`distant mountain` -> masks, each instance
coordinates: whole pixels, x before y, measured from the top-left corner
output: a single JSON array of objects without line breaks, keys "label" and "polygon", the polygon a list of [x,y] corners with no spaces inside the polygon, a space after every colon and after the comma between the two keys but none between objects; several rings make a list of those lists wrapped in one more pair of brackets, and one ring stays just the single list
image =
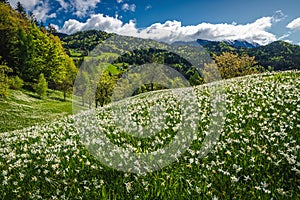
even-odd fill
[{"label": "distant mountain", "polygon": [[213,41],[207,40],[199,39],[198,38],[197,43],[203,46],[210,45],[211,43],[216,44],[220,43],[224,43],[233,47],[238,48],[255,48],[259,46],[260,46],[260,45],[256,43],[252,43],[242,40],[236,40],[232,41],[228,40],[220,41]]},{"label": "distant mountain", "polygon": [[[174,44],[185,46],[196,46],[200,45],[207,50],[210,54],[214,54],[219,55],[223,52],[232,52],[240,55],[245,54],[250,56],[254,56],[259,65],[263,66],[266,69],[273,69],[276,71],[280,71],[294,69],[300,69],[300,46],[291,44],[283,41],[277,41],[264,46],[260,46],[257,44],[244,41],[234,40],[236,41],[214,41],[204,40],[198,39],[197,41],[187,42],[181,41],[173,43]],[[67,36],[63,34],[58,35],[63,42],[64,46],[72,57],[76,60],[76,57],[80,57],[88,55],[89,50],[90,51],[102,41],[108,38],[113,35],[102,31],[90,30],[92,31],[86,31],[80,32]]]},{"label": "distant mountain", "polygon": [[242,40],[236,40],[232,41],[228,40],[220,41],[215,41],[199,39],[198,40],[189,42],[179,41],[172,43],[175,44],[180,45],[184,45],[195,46],[200,45],[207,48],[208,47],[215,46],[219,46],[221,45],[226,46],[230,46],[236,48],[255,48],[260,46],[260,45],[256,43],[252,43]]}]

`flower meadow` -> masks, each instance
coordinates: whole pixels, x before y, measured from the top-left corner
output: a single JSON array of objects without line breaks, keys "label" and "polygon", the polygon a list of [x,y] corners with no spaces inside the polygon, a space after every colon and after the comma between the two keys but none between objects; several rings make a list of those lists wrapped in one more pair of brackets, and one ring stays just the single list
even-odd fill
[{"label": "flower meadow", "polygon": [[[87,111],[62,119],[50,124],[46,123],[21,130],[0,134],[0,193],[2,199],[254,199],[300,199],[300,72],[296,71],[269,73],[243,77],[222,81],[226,96],[225,100],[226,112],[220,114],[224,124],[210,151],[203,156],[202,145],[209,133],[209,125],[213,123],[209,84],[192,88],[158,91],[133,97],[124,101],[116,102],[99,109]],[[142,159],[133,155],[158,151],[159,156],[147,157],[148,164],[142,167],[161,166],[139,173],[137,169],[141,169]],[[182,94],[188,99],[193,89],[197,102],[185,102],[183,107],[176,96]],[[164,151],[165,146],[169,147],[168,151]],[[107,148],[107,144],[115,145]],[[192,133],[185,133],[188,129]],[[166,153],[172,152],[171,156]]]}]

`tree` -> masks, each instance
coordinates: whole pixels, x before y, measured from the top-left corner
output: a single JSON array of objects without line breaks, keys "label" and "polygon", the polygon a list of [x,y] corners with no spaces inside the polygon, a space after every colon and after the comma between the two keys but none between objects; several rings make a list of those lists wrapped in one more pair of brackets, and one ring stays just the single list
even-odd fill
[{"label": "tree", "polygon": [[43,73],[41,73],[38,80],[37,84],[34,85],[34,88],[37,93],[38,94],[40,98],[45,98],[47,93],[48,88],[48,84],[45,78]]},{"label": "tree", "polygon": [[63,92],[64,100],[64,101],[66,100],[66,96],[72,92],[74,80],[76,79],[77,71],[78,71],[71,59],[72,58],[66,57],[65,58],[65,63],[63,64],[67,65],[64,67],[66,70],[65,74],[63,75],[62,80],[58,83],[58,87],[57,88]]},{"label": "tree", "polygon": [[19,1],[17,4],[16,12],[17,11],[19,13],[22,18],[27,18],[26,10],[25,9]]},{"label": "tree", "polygon": [[12,89],[19,90],[23,87],[24,83],[24,81],[18,76],[14,76],[16,77],[12,77],[10,81],[10,88]]},{"label": "tree", "polygon": [[241,76],[253,74],[259,72],[258,69],[257,62],[255,61],[255,57],[249,57],[248,55],[244,55],[240,56],[236,54],[228,52],[223,52],[220,56],[214,55],[213,57],[218,67],[222,77],[226,79]]},{"label": "tree", "polygon": [[95,96],[96,96],[95,100],[96,106],[97,108],[99,103],[102,108],[105,104],[112,102],[111,101],[111,99],[113,92],[114,87],[117,81],[117,77],[113,75],[111,77],[108,71],[104,71],[106,72],[102,73],[99,81],[97,85],[97,88]]},{"label": "tree", "polygon": [[56,28],[54,27],[55,26],[49,23],[47,29],[47,30],[50,34],[54,34],[58,32]]},{"label": "tree", "polygon": [[38,26],[38,22],[35,15],[34,15],[32,11],[30,11],[29,14],[29,19],[32,24]]},{"label": "tree", "polygon": [[0,98],[6,97],[8,96],[9,84],[9,77],[8,79],[7,73],[12,72],[12,69],[5,65],[6,64],[1,64],[3,65],[0,65]]},{"label": "tree", "polygon": [[82,106],[86,105],[85,104],[85,99],[86,91],[87,91],[90,80],[90,79],[87,72],[83,70],[81,70],[78,76],[76,81],[75,92],[77,95],[81,96],[82,102]]}]

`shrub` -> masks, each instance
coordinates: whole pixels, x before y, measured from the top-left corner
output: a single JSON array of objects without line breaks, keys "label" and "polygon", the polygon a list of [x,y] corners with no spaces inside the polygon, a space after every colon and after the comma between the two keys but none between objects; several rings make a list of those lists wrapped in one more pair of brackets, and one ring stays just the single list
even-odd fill
[{"label": "shrub", "polygon": [[24,82],[20,77],[16,76],[14,78],[13,76],[10,80],[10,88],[12,89],[19,90],[23,87],[24,83]]},{"label": "shrub", "polygon": [[7,73],[13,71],[8,66],[4,65],[0,65],[0,98],[6,97],[8,96],[9,84],[9,80],[7,74]]}]

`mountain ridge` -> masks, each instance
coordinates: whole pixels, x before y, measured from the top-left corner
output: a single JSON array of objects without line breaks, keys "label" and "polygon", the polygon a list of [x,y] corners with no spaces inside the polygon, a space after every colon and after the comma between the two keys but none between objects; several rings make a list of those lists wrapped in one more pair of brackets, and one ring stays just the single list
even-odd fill
[{"label": "mountain ridge", "polygon": [[[225,52],[229,52],[234,53],[240,55],[246,54],[253,57],[254,56],[257,63],[266,69],[269,70],[281,71],[295,69],[300,69],[300,46],[282,41],[276,41],[264,46],[249,42],[241,40],[228,41],[215,41],[205,40],[197,39],[199,40],[188,42],[180,41],[171,43],[175,45],[192,46],[196,46],[201,45],[205,49],[212,55],[214,54],[219,55]],[[109,34],[103,31],[88,30],[90,31],[81,31],[68,36],[64,35],[60,35],[60,39],[63,41],[65,49],[68,51],[70,56],[77,54],[82,56],[86,56],[95,46],[100,43],[114,34]]]}]

